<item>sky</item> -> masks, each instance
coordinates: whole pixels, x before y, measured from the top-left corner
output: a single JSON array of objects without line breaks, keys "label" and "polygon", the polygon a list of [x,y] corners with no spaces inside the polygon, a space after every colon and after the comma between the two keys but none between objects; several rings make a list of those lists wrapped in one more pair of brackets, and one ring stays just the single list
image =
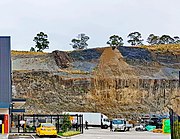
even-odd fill
[{"label": "sky", "polygon": [[111,35],[115,34],[121,36],[125,45],[129,45],[127,42],[127,35],[132,32],[136,31],[140,32],[144,40],[147,40],[148,35],[152,33],[159,36],[166,34],[172,37],[176,36],[180,36],[180,0],[0,0],[0,36],[11,36],[11,50],[21,50],[28,51],[36,44],[33,40],[37,33],[42,31],[48,35],[49,45],[49,49],[44,51],[51,52],[55,50],[66,51],[74,50],[70,44],[72,39],[77,37],[79,33],[84,33],[91,38],[88,41],[88,48],[101,47],[107,46],[106,43]]}]

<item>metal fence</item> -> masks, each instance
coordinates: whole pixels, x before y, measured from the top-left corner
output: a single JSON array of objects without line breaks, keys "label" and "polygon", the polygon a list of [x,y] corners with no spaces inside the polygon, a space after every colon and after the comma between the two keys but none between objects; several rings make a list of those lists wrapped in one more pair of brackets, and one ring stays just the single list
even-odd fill
[{"label": "metal fence", "polygon": [[[65,115],[40,115],[35,114],[31,115],[13,115],[13,116],[12,120],[13,124],[11,128],[11,132],[14,133],[34,133],[36,132],[36,128],[39,124],[40,123],[51,123],[55,125],[58,133],[59,132],[62,131],[62,126],[64,122],[63,120]],[[80,131],[82,134],[83,132],[83,115],[68,115],[69,118],[71,122],[71,129],[69,130]]]},{"label": "metal fence", "polygon": [[170,110],[170,117],[171,131],[171,139],[180,139],[180,116],[175,113],[171,108]]}]

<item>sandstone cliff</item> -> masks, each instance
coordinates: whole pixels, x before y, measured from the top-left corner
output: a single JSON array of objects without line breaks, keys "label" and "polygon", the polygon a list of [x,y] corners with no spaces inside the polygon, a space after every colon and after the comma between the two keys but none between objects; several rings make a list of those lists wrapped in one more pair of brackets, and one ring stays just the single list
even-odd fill
[{"label": "sandstone cliff", "polygon": [[24,107],[26,108],[27,113],[59,113],[63,111],[93,111],[102,112],[112,117],[117,115],[135,117],[140,113],[168,111],[167,107],[170,107],[180,114],[178,107],[180,100],[180,92],[178,79],[180,67],[180,54],[179,49],[168,51],[151,50],[144,48],[124,47],[120,47],[114,50],[110,48],[105,48],[89,49],[81,51],[64,52],[58,51],[54,51],[53,53],[33,54],[25,55],[21,53],[12,54],[13,72],[13,93],[14,97],[18,97],[26,98],[27,102]]}]

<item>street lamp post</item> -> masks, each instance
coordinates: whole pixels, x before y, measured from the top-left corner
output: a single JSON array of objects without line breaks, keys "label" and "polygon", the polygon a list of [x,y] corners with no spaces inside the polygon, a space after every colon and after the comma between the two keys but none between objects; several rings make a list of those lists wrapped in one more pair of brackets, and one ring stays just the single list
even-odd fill
[{"label": "street lamp post", "polygon": [[165,100],[166,102],[165,98],[166,100],[165,93],[165,87],[164,90],[164,107],[165,105]]},{"label": "street lamp post", "polygon": [[179,88],[180,86],[180,70],[179,72]]}]

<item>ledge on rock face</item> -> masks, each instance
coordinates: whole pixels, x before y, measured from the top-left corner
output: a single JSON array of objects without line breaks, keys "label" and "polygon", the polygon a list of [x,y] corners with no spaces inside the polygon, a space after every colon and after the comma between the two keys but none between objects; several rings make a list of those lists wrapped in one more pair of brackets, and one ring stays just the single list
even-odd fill
[{"label": "ledge on rock face", "polygon": [[74,59],[70,58],[66,52],[55,50],[57,51],[53,51],[52,53],[56,62],[57,66],[61,68],[68,68],[69,66],[69,62],[70,64],[73,60]]}]

